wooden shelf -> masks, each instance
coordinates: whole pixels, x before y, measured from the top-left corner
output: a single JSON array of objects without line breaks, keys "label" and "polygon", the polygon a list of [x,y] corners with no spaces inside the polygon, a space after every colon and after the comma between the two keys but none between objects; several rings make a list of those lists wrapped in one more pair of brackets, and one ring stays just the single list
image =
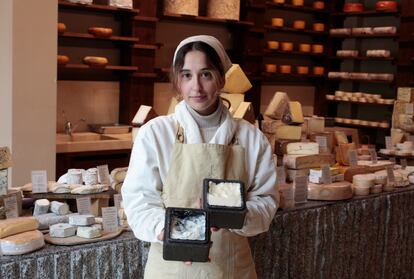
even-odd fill
[{"label": "wooden shelf", "polygon": [[335,125],[339,126],[348,127],[362,128],[367,129],[377,129],[388,130],[391,128],[375,127],[364,125],[352,124],[340,123],[335,121]]},{"label": "wooden shelf", "polygon": [[248,31],[252,33],[256,33],[262,35],[265,33],[265,29],[264,28],[260,28],[254,27],[253,28],[249,28]]},{"label": "wooden shelf", "polygon": [[93,35],[85,33],[67,32],[62,33],[64,34],[59,34],[59,37],[62,38],[73,38],[84,39],[103,40],[112,41],[129,42],[133,42],[131,43],[138,42],[139,40],[139,38],[131,37],[115,36],[111,36],[106,38],[101,37],[97,37]]},{"label": "wooden shelf", "polygon": [[136,72],[132,74],[131,73],[131,77],[142,78],[157,78],[158,76],[158,74],[154,72],[150,72],[146,73],[142,72]]},{"label": "wooden shelf", "polygon": [[309,53],[297,51],[291,51],[273,50],[265,49],[263,54],[268,56],[277,55],[296,55],[303,56],[320,57],[324,57],[325,55],[324,53],[320,54],[309,52]]},{"label": "wooden shelf", "polygon": [[400,36],[397,34],[360,34],[342,35],[336,35],[330,34],[330,37],[334,39],[345,39],[350,38],[367,39],[386,38],[394,38],[396,39]]},{"label": "wooden shelf", "polygon": [[58,3],[59,7],[63,8],[67,8],[79,10],[85,10],[103,12],[130,14],[133,15],[137,14],[141,11],[138,9],[131,9],[119,8],[106,5],[90,4],[85,4],[73,3],[62,0],[59,0]]},{"label": "wooden shelf", "polygon": [[266,5],[264,4],[258,4],[247,2],[246,7],[250,9],[266,10],[264,9],[266,9]]},{"label": "wooden shelf", "polygon": [[223,19],[217,19],[204,16],[193,16],[177,14],[172,14],[168,13],[163,15],[161,19],[172,20],[186,21],[203,23],[216,24],[236,25],[245,26],[254,26],[253,22],[244,21],[240,21]]},{"label": "wooden shelf", "polygon": [[104,70],[119,71],[133,72],[138,70],[138,66],[124,66],[112,65],[108,65],[104,67],[91,67],[87,65],[83,64],[68,64],[64,65],[58,65],[58,68],[62,69],[66,69],[85,70],[92,70],[96,71],[96,70],[100,71]]},{"label": "wooden shelf", "polygon": [[149,44],[135,44],[131,46],[131,48],[138,49],[139,49],[156,50],[160,48],[161,46],[161,44],[153,44],[155,45]]},{"label": "wooden shelf", "polygon": [[310,30],[303,30],[287,27],[277,27],[269,25],[265,25],[265,29],[276,32],[281,32],[294,33],[311,35],[322,36],[327,36],[330,34],[327,32],[321,32]]},{"label": "wooden shelf", "polygon": [[396,58],[394,57],[370,57],[366,56],[350,57],[332,56],[328,58],[334,60],[352,60],[369,61],[396,61]]},{"label": "wooden shelf", "polygon": [[315,9],[310,7],[302,6],[296,6],[288,4],[280,4],[267,1],[266,4],[269,8],[274,9],[286,10],[300,12],[304,13],[317,14],[321,14],[321,15],[330,13],[330,12],[324,9]]},{"label": "wooden shelf", "polygon": [[134,19],[136,21],[154,22],[158,22],[160,20],[156,17],[152,17],[140,16],[135,16]]},{"label": "wooden shelf", "polygon": [[354,82],[374,83],[378,83],[387,84],[391,85],[394,84],[394,81],[375,80],[367,80],[351,79],[333,78],[328,78],[329,80],[334,81]]},{"label": "wooden shelf", "polygon": [[388,104],[372,103],[364,102],[354,101],[350,101],[336,100],[332,100],[326,99],[327,102],[340,103],[345,103],[356,104],[367,105],[384,106],[393,106],[393,104]]},{"label": "wooden shelf", "polygon": [[263,73],[262,76],[265,81],[270,82],[274,80],[281,79],[299,79],[303,80],[308,79],[324,79],[327,77],[324,75],[314,75],[312,74],[302,75],[294,73],[289,74],[275,73],[274,74],[268,73]]},{"label": "wooden shelf", "polygon": [[346,12],[332,13],[331,16],[334,17],[371,17],[392,16],[398,16],[400,15],[400,11],[399,10],[385,11],[367,10],[369,11],[357,12]]}]

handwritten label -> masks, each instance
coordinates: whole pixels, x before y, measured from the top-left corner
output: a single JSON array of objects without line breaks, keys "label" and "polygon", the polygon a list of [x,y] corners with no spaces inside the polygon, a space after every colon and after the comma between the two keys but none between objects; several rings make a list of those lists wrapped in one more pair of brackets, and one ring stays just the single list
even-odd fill
[{"label": "handwritten label", "polygon": [[387,177],[389,182],[394,182],[395,180],[394,172],[393,170],[393,166],[388,166],[386,169],[387,173]]},{"label": "handwritten label", "polygon": [[97,166],[98,172],[98,179],[99,183],[104,184],[110,185],[110,178],[108,165],[99,165],[101,166]]},{"label": "handwritten label", "polygon": [[277,180],[277,185],[282,185],[286,184],[286,174],[284,166],[281,166],[276,168]]},{"label": "handwritten label", "polygon": [[8,169],[3,169],[1,170],[0,171],[0,196],[3,195],[7,195],[8,187]]},{"label": "handwritten label", "polygon": [[377,156],[376,150],[374,148],[370,148],[369,151],[371,158],[371,162],[372,160],[373,164],[377,164],[378,161]]},{"label": "handwritten label", "polygon": [[358,162],[358,159],[356,150],[352,149],[353,150],[348,150],[348,157],[350,165],[351,166],[357,166]]},{"label": "handwritten label", "polygon": [[12,218],[17,218],[18,216],[18,209],[17,200],[16,196],[9,196],[11,197],[6,197],[3,199],[5,210],[6,208],[6,217],[7,219]]},{"label": "handwritten label", "polygon": [[320,152],[326,152],[328,148],[327,147],[327,137],[325,136],[316,136],[315,139],[316,142],[318,143]]},{"label": "handwritten label", "polygon": [[322,183],[325,184],[331,184],[332,182],[332,178],[331,174],[330,167],[329,165],[323,165],[322,168]]},{"label": "handwritten label", "polygon": [[76,199],[77,209],[78,213],[83,215],[84,214],[92,214],[92,210],[91,201],[90,197],[82,197]]},{"label": "handwritten label", "polygon": [[385,139],[386,148],[387,150],[391,150],[393,149],[392,138],[390,136],[386,136]]},{"label": "handwritten label", "polygon": [[47,177],[47,171],[45,170],[40,170],[36,171],[32,171],[31,174],[32,189],[32,193],[46,193],[48,192]]},{"label": "handwritten label", "polygon": [[307,201],[308,183],[308,177],[306,176],[300,176],[296,177],[294,182],[295,200],[296,203],[304,203]]},{"label": "handwritten label", "polygon": [[408,114],[414,114],[414,104],[412,103],[408,103],[406,104],[405,105],[405,113]]},{"label": "handwritten label", "polygon": [[122,196],[121,194],[114,194],[114,205],[117,209],[121,208]]},{"label": "handwritten label", "polygon": [[106,232],[116,232],[118,229],[118,223],[117,208],[115,207],[103,207],[102,210],[103,226],[103,230]]},{"label": "handwritten label", "polygon": [[401,165],[403,170],[405,170],[407,166],[407,160],[408,159],[404,158],[400,160],[400,165]]}]

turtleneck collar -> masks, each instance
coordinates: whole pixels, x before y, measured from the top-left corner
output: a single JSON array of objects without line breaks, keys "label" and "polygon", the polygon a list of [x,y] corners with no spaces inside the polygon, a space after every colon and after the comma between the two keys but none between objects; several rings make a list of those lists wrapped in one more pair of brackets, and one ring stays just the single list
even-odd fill
[{"label": "turtleneck collar", "polygon": [[219,97],[217,109],[211,114],[209,115],[202,115],[197,112],[193,109],[186,103],[185,104],[188,110],[195,121],[199,127],[200,128],[204,128],[217,127],[222,123],[223,104],[220,98]]}]

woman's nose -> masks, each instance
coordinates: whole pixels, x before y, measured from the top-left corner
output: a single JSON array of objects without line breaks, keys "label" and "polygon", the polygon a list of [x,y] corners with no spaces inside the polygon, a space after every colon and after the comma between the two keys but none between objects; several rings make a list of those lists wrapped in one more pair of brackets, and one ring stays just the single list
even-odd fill
[{"label": "woman's nose", "polygon": [[200,90],[201,86],[201,83],[199,78],[197,77],[196,76],[193,80],[193,82],[192,86],[193,90],[197,91]]}]

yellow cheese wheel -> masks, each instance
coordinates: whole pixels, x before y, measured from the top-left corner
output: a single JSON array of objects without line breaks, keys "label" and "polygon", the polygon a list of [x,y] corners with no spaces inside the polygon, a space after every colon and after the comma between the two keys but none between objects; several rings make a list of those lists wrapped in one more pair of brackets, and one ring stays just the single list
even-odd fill
[{"label": "yellow cheese wheel", "polygon": [[267,44],[269,49],[276,50],[279,48],[279,42],[277,41],[268,41]]},{"label": "yellow cheese wheel", "polygon": [[282,18],[272,18],[271,21],[271,25],[277,27],[283,27],[284,25],[284,19]]},{"label": "yellow cheese wheel", "polygon": [[291,42],[282,42],[281,45],[282,50],[285,51],[292,51],[293,49],[293,43]]},{"label": "yellow cheese wheel", "polygon": [[92,67],[105,67],[108,63],[108,59],[104,57],[87,56],[83,58],[83,62],[88,65]]},{"label": "yellow cheese wheel", "polygon": [[307,66],[297,66],[297,73],[303,75],[305,75],[309,73],[309,67]]},{"label": "yellow cheese wheel", "polygon": [[19,218],[15,218],[3,220],[0,221],[0,238],[4,238],[13,235],[28,231],[35,230],[38,228],[39,224],[37,220],[33,217],[17,217]]},{"label": "yellow cheese wheel", "polygon": [[295,20],[293,23],[293,28],[298,29],[305,29],[306,24],[305,21],[301,20]]},{"label": "yellow cheese wheel", "polygon": [[70,59],[69,58],[68,56],[62,55],[57,55],[57,60],[59,65],[64,65],[68,63]]},{"label": "yellow cheese wheel", "polygon": [[112,30],[111,28],[97,27],[92,27],[88,28],[88,33],[93,35],[97,37],[104,37],[102,38],[110,37],[112,34]]},{"label": "yellow cheese wheel", "polygon": [[313,4],[313,8],[316,9],[324,9],[325,6],[323,1],[314,1]]},{"label": "yellow cheese wheel", "polygon": [[57,26],[59,35],[60,34],[61,34],[65,32],[66,30],[66,25],[63,23],[58,23]]},{"label": "yellow cheese wheel", "polygon": [[299,46],[299,51],[302,52],[306,52],[306,53],[310,52],[311,48],[311,45],[310,44],[302,43]]},{"label": "yellow cheese wheel", "polygon": [[314,23],[313,26],[313,30],[319,32],[323,32],[325,29],[325,25],[322,23]]},{"label": "yellow cheese wheel", "polygon": [[292,0],[292,4],[295,6],[303,6],[304,4],[304,0]]},{"label": "yellow cheese wheel", "polygon": [[314,67],[313,68],[313,74],[316,75],[323,75],[324,73],[324,67],[316,66]]},{"label": "yellow cheese wheel", "polygon": [[284,74],[290,74],[291,72],[291,65],[280,65],[280,72]]},{"label": "yellow cheese wheel", "polygon": [[265,64],[265,66],[266,72],[271,73],[276,73],[277,69],[277,66],[274,64]]},{"label": "yellow cheese wheel", "polygon": [[286,3],[285,2],[285,0],[273,0],[273,3],[282,4]]},{"label": "yellow cheese wheel", "polygon": [[313,45],[312,46],[312,52],[316,54],[320,54],[323,53],[324,49],[324,46],[320,44],[315,44]]}]

